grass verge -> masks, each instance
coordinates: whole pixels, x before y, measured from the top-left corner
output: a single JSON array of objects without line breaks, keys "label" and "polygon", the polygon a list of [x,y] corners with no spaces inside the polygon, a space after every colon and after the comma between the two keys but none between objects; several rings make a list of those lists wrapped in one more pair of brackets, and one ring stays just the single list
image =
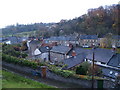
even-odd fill
[{"label": "grass verge", "polygon": [[18,75],[13,73],[9,72],[3,70],[2,73],[3,77],[2,82],[2,88],[56,88],[54,87],[40,83],[36,81],[31,80]]}]

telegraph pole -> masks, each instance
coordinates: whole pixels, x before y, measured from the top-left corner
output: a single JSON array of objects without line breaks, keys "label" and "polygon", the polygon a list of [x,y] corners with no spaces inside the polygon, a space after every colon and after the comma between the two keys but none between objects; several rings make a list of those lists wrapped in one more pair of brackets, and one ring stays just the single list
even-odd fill
[{"label": "telegraph pole", "polygon": [[94,89],[94,64],[95,54],[94,49],[95,51],[95,46],[93,46],[93,55],[92,68],[92,89]]},{"label": "telegraph pole", "polygon": [[92,69],[92,90],[94,87],[94,50],[93,52],[93,56]]}]

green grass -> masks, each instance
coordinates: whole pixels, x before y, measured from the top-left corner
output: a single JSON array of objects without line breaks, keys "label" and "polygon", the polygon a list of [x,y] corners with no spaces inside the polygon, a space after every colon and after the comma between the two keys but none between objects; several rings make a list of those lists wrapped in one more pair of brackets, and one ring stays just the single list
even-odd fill
[{"label": "green grass", "polygon": [[2,89],[2,76],[1,78],[2,74],[2,70],[0,70],[0,90]]},{"label": "green grass", "polygon": [[54,87],[40,83],[36,81],[31,80],[18,75],[13,73],[9,72],[3,70],[2,72],[3,76],[2,83],[2,88],[56,88]]},{"label": "green grass", "polygon": [[117,48],[117,53],[120,53],[120,48]]}]

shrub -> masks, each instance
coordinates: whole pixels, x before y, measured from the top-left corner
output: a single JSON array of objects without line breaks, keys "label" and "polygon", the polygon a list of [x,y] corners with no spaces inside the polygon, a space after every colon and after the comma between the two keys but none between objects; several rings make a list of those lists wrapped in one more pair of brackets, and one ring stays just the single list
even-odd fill
[{"label": "shrub", "polygon": [[94,72],[94,75],[97,76],[101,76],[102,74],[102,69],[96,65],[94,65],[94,70],[93,70],[93,66],[91,65],[88,70],[88,75],[92,75],[93,71]]},{"label": "shrub", "polygon": [[31,62],[27,60],[17,58],[17,57],[10,56],[5,54],[2,54],[2,60],[8,62],[9,63],[20,64],[18,65],[28,66],[34,68],[38,67],[36,66],[38,65],[34,62]]},{"label": "shrub", "polygon": [[86,75],[89,67],[91,65],[87,62],[83,62],[81,65],[76,68],[76,74]]}]

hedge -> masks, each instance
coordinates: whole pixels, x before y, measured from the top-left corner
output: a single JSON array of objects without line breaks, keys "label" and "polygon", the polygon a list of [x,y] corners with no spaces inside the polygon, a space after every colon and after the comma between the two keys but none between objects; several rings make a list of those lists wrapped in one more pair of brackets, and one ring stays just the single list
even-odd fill
[{"label": "hedge", "polygon": [[[48,66],[49,70],[53,72],[58,75],[60,75],[66,78],[71,77],[78,78],[82,79],[91,80],[91,76],[85,75],[79,75],[75,74],[75,72],[74,71],[66,70],[62,70],[58,67],[54,66],[56,65],[51,65],[44,63],[40,63],[38,64],[34,62],[23,59],[20,59],[16,57],[11,56],[4,54],[2,54],[2,60],[8,62],[8,63],[12,63],[21,65],[30,67],[35,69],[35,67],[36,69],[38,65],[43,66],[45,65]],[[97,79],[102,79],[104,78],[96,77],[94,78]]]},{"label": "hedge", "polygon": [[2,60],[8,62],[8,63],[12,63],[21,65],[26,66],[33,68],[37,68],[37,63],[36,63],[32,61],[27,61],[29,60],[22,59],[12,56],[4,54],[2,54]]}]

